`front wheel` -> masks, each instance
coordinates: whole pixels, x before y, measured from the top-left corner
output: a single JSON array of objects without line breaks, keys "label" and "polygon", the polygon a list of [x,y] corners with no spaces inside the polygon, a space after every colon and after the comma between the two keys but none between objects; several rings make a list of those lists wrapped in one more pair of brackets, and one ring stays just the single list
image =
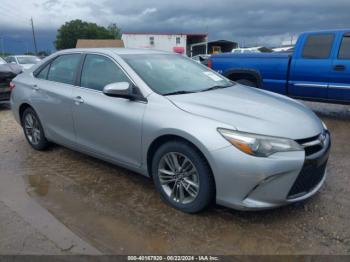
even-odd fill
[{"label": "front wheel", "polygon": [[39,150],[43,150],[49,147],[49,143],[44,134],[44,132],[38,116],[32,108],[28,108],[23,112],[22,119],[22,123],[25,136],[28,142],[34,149]]},{"label": "front wheel", "polygon": [[214,181],[208,164],[202,155],[191,145],[182,141],[172,141],[161,146],[156,152],[153,158],[152,165],[152,173],[154,182],[163,200],[173,207],[187,213],[196,213],[204,209],[209,206],[214,198]]}]

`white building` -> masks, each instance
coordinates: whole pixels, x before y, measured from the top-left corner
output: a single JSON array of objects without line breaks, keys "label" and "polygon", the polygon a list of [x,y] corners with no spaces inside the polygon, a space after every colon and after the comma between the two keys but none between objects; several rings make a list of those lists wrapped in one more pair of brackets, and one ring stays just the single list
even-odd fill
[{"label": "white building", "polygon": [[[208,38],[206,33],[195,33],[191,34],[183,33],[134,33],[128,32],[122,34],[122,39],[124,43],[125,48],[148,48],[160,50],[165,51],[174,52],[190,56],[197,54],[191,54],[191,46],[196,44],[201,43],[207,42]],[[207,53],[204,49],[202,53]]]}]

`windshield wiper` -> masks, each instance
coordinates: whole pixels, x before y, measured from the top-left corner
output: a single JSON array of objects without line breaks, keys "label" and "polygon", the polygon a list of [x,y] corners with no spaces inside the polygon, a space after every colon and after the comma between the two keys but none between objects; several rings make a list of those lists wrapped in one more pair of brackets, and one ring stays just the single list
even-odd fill
[{"label": "windshield wiper", "polygon": [[204,92],[218,89],[221,89],[233,86],[234,85],[217,85],[213,86],[209,88],[201,90],[200,92]]},{"label": "windshield wiper", "polygon": [[169,95],[173,95],[184,94],[195,93],[195,91],[191,91],[179,90],[181,91],[176,91],[163,94],[165,96]]}]

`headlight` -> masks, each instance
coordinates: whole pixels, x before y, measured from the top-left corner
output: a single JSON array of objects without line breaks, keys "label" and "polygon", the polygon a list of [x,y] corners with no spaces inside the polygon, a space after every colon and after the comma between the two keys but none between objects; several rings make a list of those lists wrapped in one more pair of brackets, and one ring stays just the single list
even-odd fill
[{"label": "headlight", "polygon": [[261,157],[267,157],[275,153],[279,152],[298,151],[302,151],[303,149],[298,143],[293,140],[284,138],[273,137],[253,134],[236,131],[231,130],[227,129],[218,128],[218,132],[227,140],[233,145],[240,150],[250,155]]},{"label": "headlight", "polygon": [[328,130],[327,126],[326,125],[323,121],[321,121],[323,126],[324,130]]}]

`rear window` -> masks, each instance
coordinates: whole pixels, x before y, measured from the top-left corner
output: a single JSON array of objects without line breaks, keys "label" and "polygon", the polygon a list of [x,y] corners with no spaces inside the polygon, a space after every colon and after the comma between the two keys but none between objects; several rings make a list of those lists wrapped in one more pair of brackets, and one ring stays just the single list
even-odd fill
[{"label": "rear window", "polygon": [[339,59],[350,59],[350,36],[344,36],[342,40],[338,56]]},{"label": "rear window", "polygon": [[312,59],[325,59],[329,58],[333,44],[334,39],[334,35],[332,34],[319,34],[317,35],[312,35],[308,36],[304,46],[302,56],[303,58]]}]

